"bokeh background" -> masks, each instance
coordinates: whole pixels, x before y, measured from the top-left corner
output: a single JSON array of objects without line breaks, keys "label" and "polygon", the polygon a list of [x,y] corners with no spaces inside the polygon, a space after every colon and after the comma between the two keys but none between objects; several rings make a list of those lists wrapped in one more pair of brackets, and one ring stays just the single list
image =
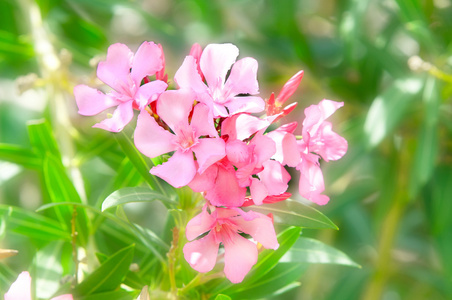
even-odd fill
[{"label": "bokeh background", "polygon": [[[95,67],[105,54],[109,45],[116,42],[126,43],[133,51],[145,40],[162,44],[166,57],[167,71],[171,78],[194,42],[201,44],[231,42],[240,47],[240,57],[253,56],[259,61],[259,80],[262,98],[268,98],[271,92],[278,93],[284,83],[300,69],[305,72],[301,85],[289,101],[299,101],[298,108],[287,118],[302,121],[304,108],[325,98],[346,103],[333,117],[334,129],[349,141],[349,153],[340,161],[323,165],[329,204],[319,209],[336,223],[341,230],[304,230],[303,235],[316,238],[341,250],[361,265],[361,269],[315,264],[300,278],[302,285],[281,299],[452,299],[452,3],[448,0],[234,0],[230,1],[180,0],[65,0],[0,0],[0,143],[29,145],[25,122],[50,115],[69,125],[54,129],[62,140],[77,134],[71,126],[87,131],[95,118],[78,118],[71,88],[78,83],[95,84]],[[35,172],[8,162],[0,161],[0,204],[15,204],[33,210],[42,204],[41,182]],[[31,259],[10,261],[13,269],[24,269]],[[93,190],[102,183],[102,176],[93,176],[87,188]],[[137,213],[150,227],[153,221]],[[71,158],[77,154],[68,150],[65,155]],[[294,178],[291,185],[295,191],[298,185]],[[0,237],[4,237],[4,228],[0,225]],[[19,238],[11,244],[23,242]]]}]

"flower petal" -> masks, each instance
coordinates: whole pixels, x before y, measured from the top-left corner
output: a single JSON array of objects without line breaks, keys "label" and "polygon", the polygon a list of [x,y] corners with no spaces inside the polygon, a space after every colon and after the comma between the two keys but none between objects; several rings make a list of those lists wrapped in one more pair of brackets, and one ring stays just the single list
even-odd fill
[{"label": "flower petal", "polygon": [[177,188],[187,185],[194,177],[196,173],[196,168],[192,152],[190,151],[176,151],[170,159],[166,162],[160,165],[153,167],[150,171],[151,174],[158,176],[166,181],[173,186]]},{"label": "flower petal", "polygon": [[225,266],[224,271],[227,278],[233,283],[237,283],[242,282],[247,273],[251,270],[252,266],[257,262],[258,253],[256,245],[252,242],[248,240],[241,236],[237,233],[238,234],[234,234],[232,241],[223,241],[224,246],[225,250],[225,257],[224,255]]},{"label": "flower petal", "polygon": [[208,168],[201,174],[198,171],[195,176],[191,182],[187,185],[195,192],[204,192],[209,190],[213,188],[214,186],[218,171],[218,166],[214,164]]},{"label": "flower petal", "polygon": [[255,95],[259,92],[259,88],[257,78],[257,74],[258,64],[255,59],[250,57],[246,57],[237,61],[232,67],[231,72],[226,82],[225,87],[227,89],[229,89],[232,95],[245,94]]},{"label": "flower petal", "polygon": [[243,140],[250,137],[253,134],[262,129],[267,128],[270,124],[268,121],[257,118],[248,114],[242,114],[234,115],[224,120],[222,124],[221,130],[222,136],[228,135],[230,139],[236,139]]},{"label": "flower petal", "polygon": [[133,110],[133,101],[128,101],[118,105],[117,109],[113,113],[112,117],[104,120],[103,121],[92,126],[94,128],[100,128],[108,131],[115,132],[119,132],[130,122],[134,115]]},{"label": "flower petal", "polygon": [[332,123],[324,121],[319,128],[317,136],[311,139],[309,150],[318,154],[322,156],[325,161],[333,160],[337,160],[344,156],[347,151],[348,145],[347,141],[342,137],[336,133],[332,131]]},{"label": "flower petal", "polygon": [[230,101],[225,104],[229,111],[229,115],[231,115],[243,112],[250,113],[258,113],[262,112],[265,108],[265,102],[262,98],[254,96],[241,96],[237,97],[233,97],[231,101]]},{"label": "flower petal", "polygon": [[324,205],[329,201],[329,197],[321,194],[324,190],[324,181],[322,172],[318,163],[318,156],[314,154],[306,154],[308,155],[303,155],[301,163],[296,167],[300,172],[299,187],[299,191],[300,195],[309,200],[320,205]]},{"label": "flower petal", "polygon": [[218,137],[218,133],[215,127],[212,114],[209,108],[203,103],[199,103],[194,107],[192,119],[190,124],[196,131],[196,136],[205,136]]},{"label": "flower petal", "polygon": [[218,165],[218,171],[216,179],[213,188],[208,190],[205,197],[210,201],[212,205],[218,206],[235,207],[241,206],[245,200],[246,192],[246,188],[240,187],[235,176],[235,171],[231,164],[228,168],[222,165]]},{"label": "flower petal", "polygon": [[264,199],[268,196],[268,191],[266,187],[260,180],[256,178],[252,178],[251,180],[250,191],[251,197],[255,205],[260,205],[262,204]]},{"label": "flower petal", "polygon": [[209,214],[206,210],[207,209],[203,209],[203,211],[188,222],[186,228],[186,236],[189,241],[190,241],[196,238],[210,230],[214,225],[216,221],[216,219]]},{"label": "flower petal", "polygon": [[288,183],[291,178],[289,174],[285,169],[279,162],[273,160],[269,160],[263,163],[264,168],[263,171],[257,174],[262,182],[264,183],[267,189],[269,195],[279,195],[285,192],[288,187]]},{"label": "flower petal", "polygon": [[213,233],[211,232],[204,237],[198,240],[195,240],[186,244],[183,249],[185,260],[190,264],[192,268],[199,272],[207,272],[212,270],[215,265],[218,253],[219,245],[215,241]]},{"label": "flower petal", "polygon": [[108,48],[106,61],[103,61],[99,63],[97,71],[97,77],[105,83],[114,89],[118,92],[122,93],[123,91],[124,84],[128,84],[129,81],[130,69],[132,67],[133,53],[126,45],[118,43],[112,45]]},{"label": "flower petal", "polygon": [[8,291],[4,296],[4,300],[30,300],[32,299],[31,294],[31,277],[29,273],[25,271],[21,273],[20,273],[18,277],[15,282],[11,285]]},{"label": "flower petal", "polygon": [[163,93],[160,97],[157,103],[157,110],[158,114],[165,123],[175,132],[177,127],[181,126],[188,127],[188,118],[190,113],[192,109],[195,98],[195,94],[191,90],[185,89],[181,89],[179,90],[170,90]]},{"label": "flower petal", "polygon": [[163,64],[162,57],[162,51],[160,47],[154,43],[144,41],[140,46],[134,56],[132,64],[131,76],[137,86],[141,84],[142,79],[146,76],[150,76],[153,75],[162,68]]},{"label": "flower petal", "polygon": [[217,85],[218,80],[224,84],[226,75],[229,70],[236,59],[239,53],[238,49],[235,45],[231,44],[208,44],[201,55],[200,62],[200,66],[203,74],[209,87],[213,87]]},{"label": "flower petal", "polygon": [[134,133],[134,141],[135,145],[140,152],[149,157],[153,158],[166,153],[173,151],[177,149],[177,147],[174,143],[175,136],[168,131],[159,126],[153,117],[149,115],[148,111],[143,111],[139,114],[137,122],[137,126]]},{"label": "flower petal", "polygon": [[196,154],[196,158],[199,165],[198,173],[202,173],[209,167],[213,164],[220,160],[226,155],[225,150],[225,143],[223,139],[219,138],[200,138],[198,144],[192,148],[193,152]]},{"label": "flower petal", "polygon": [[77,85],[74,89],[74,94],[77,105],[79,110],[78,113],[85,116],[92,116],[98,114],[106,109],[116,105],[120,104],[121,102],[108,95],[105,94],[100,91],[85,85]]},{"label": "flower petal", "polygon": [[[242,218],[238,218],[234,221],[238,226],[239,230],[252,236],[254,240],[262,244],[265,248],[270,249],[276,250],[279,246],[276,235],[273,223],[271,218],[267,216],[257,212],[253,212],[253,214],[259,216],[248,221]],[[249,213],[253,211],[249,211]]]},{"label": "flower petal", "polygon": [[73,300],[73,296],[70,294],[63,294],[65,295],[61,295],[50,299],[51,300]]},{"label": "flower petal", "polygon": [[147,83],[139,87],[138,91],[135,95],[135,100],[138,105],[139,109],[142,110],[150,103],[156,100],[160,94],[164,92],[166,89],[168,85],[164,82],[159,80],[155,80]]},{"label": "flower petal", "polygon": [[294,135],[291,133],[280,130],[274,130],[266,135],[271,138],[275,142],[276,146],[276,153],[271,157],[279,162],[288,166],[293,167],[297,166],[301,159],[300,152],[298,149],[297,141]]},{"label": "flower petal", "polygon": [[180,88],[185,89],[191,89],[195,92],[200,94],[207,92],[207,87],[204,83],[200,75],[197,70],[197,66],[195,58],[191,56],[187,56],[184,60],[181,66],[176,73],[174,79]]}]

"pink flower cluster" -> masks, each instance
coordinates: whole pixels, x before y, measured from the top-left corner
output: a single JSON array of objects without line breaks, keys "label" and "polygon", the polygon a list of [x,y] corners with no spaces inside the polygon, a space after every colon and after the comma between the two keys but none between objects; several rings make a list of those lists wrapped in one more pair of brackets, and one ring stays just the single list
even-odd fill
[{"label": "pink flower cluster", "polygon": [[[320,157],[327,161],[340,159],[348,149],[346,140],[333,131],[331,123],[325,120],[344,104],[326,100],[305,109],[305,118],[302,124],[302,137],[295,136],[296,122],[283,125],[272,131],[268,128],[294,109],[297,103],[282,107],[286,100],[294,93],[302,78],[304,72],[297,73],[286,83],[278,97],[272,94],[266,102],[258,96],[257,61],[249,57],[236,60],[240,50],[233,44],[210,44],[203,50],[196,43],[173,78],[178,89],[168,90],[162,47],[151,42],[143,42],[135,55],[123,44],[115,44],[109,47],[106,61],[99,64],[97,72],[99,78],[114,90],[107,94],[83,85],[76,86],[74,91],[80,115],[95,115],[112,106],[118,106],[111,117],[94,126],[115,132],[119,131],[132,120],[134,107],[139,113],[134,138],[135,146],[145,155],[152,158],[168,153],[173,153],[166,162],[151,169],[150,173],[165,180],[174,187],[190,186],[195,192],[202,192],[207,202],[201,213],[188,222],[186,232],[188,241],[184,248],[185,258],[196,271],[205,272],[212,270],[216,263],[220,244],[224,246],[224,271],[227,278],[234,283],[241,282],[257,260],[258,250],[256,243],[260,243],[264,248],[275,249],[279,247],[271,217],[252,211],[245,212],[241,207],[286,200],[290,195],[287,190],[291,177],[285,167],[294,167],[300,172],[299,191],[302,196],[320,205],[326,204],[330,199],[324,194],[324,182],[319,163]],[[263,117],[255,117],[255,113],[265,113]],[[243,234],[249,234],[254,241],[245,238]]]}]

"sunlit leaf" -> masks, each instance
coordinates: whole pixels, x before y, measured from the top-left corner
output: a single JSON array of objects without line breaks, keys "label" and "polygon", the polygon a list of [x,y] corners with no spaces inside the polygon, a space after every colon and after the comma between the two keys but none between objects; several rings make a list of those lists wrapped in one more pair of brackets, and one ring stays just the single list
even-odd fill
[{"label": "sunlit leaf", "polygon": [[43,248],[38,251],[34,259],[34,265],[36,269],[36,276],[33,277],[36,283],[36,296],[40,298],[44,298],[48,299],[58,290],[63,273],[63,269],[60,262],[61,253],[63,245],[63,241],[53,241]]},{"label": "sunlit leaf", "polygon": [[38,155],[34,152],[29,149],[23,148],[19,146],[6,144],[0,144],[0,160],[2,160],[21,165],[26,168],[37,169],[41,168],[42,161]]},{"label": "sunlit leaf", "polygon": [[132,292],[127,291],[123,290],[119,290],[117,291],[105,292],[101,293],[97,293],[90,295],[80,297],[76,299],[83,300],[131,300],[135,299],[133,295],[135,294]]},{"label": "sunlit leaf", "polygon": [[336,264],[357,267],[361,267],[352,260],[344,253],[315,239],[300,237],[295,243],[289,251],[281,258],[280,262],[289,263],[307,263]]},{"label": "sunlit leaf", "polygon": [[271,204],[266,204],[258,206],[249,206],[250,210],[266,214],[272,213],[275,224],[278,224],[290,226],[295,226],[305,228],[325,228],[338,229],[336,225],[327,217],[317,210],[298,201],[287,199],[287,200]]},{"label": "sunlit leaf", "polygon": [[128,203],[137,202],[149,202],[157,200],[161,201],[167,207],[178,203],[160,193],[144,187],[132,187],[130,188],[124,188],[114,192],[109,196],[105,199],[102,205],[102,212],[110,208],[114,207]]}]

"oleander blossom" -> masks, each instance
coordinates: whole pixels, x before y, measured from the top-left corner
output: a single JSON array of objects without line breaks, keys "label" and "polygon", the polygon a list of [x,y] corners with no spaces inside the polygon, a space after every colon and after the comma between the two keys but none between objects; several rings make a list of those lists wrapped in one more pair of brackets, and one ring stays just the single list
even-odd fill
[{"label": "oleander blossom", "polygon": [[[227,278],[233,283],[237,283],[241,282],[252,267],[257,261],[258,254],[257,245],[239,234],[244,233],[248,234],[265,248],[270,249],[277,249],[279,246],[271,218],[262,214],[250,211],[246,212],[239,210],[223,208],[210,207],[211,211],[210,214],[205,206],[202,212],[189,221],[186,228],[186,233],[187,239],[191,241],[184,246],[183,250],[185,259],[196,270],[200,272],[207,272],[212,270],[216,263],[220,244],[224,245],[224,272]],[[206,233],[206,235],[198,239],[195,239]]]},{"label": "oleander blossom", "polygon": [[126,45],[118,43],[110,46],[108,50],[106,61],[100,62],[98,66],[97,73],[98,78],[113,89],[112,92],[105,94],[100,91],[84,85],[77,85],[74,89],[74,94],[79,110],[79,114],[87,116],[96,115],[110,107],[117,106],[111,117],[93,126],[102,129],[114,132],[119,132],[130,122],[133,117],[133,109],[136,108],[142,110],[151,102],[156,100],[161,93],[167,89],[167,83],[161,80],[155,80],[141,85],[142,80],[147,76],[151,76],[158,73],[158,78],[165,77],[159,73],[164,69],[162,48],[152,42],[144,42],[138,49],[135,55]]},{"label": "oleander blossom", "polygon": [[[4,296],[4,300],[32,300],[31,291],[31,282],[32,278],[28,272],[24,271],[24,272],[20,273],[18,277],[14,283],[10,287],[8,291]],[[50,300],[72,300],[73,296],[69,294],[66,294],[51,298]]]},{"label": "oleander blossom", "polygon": [[[200,272],[208,272],[214,269],[217,262],[224,263],[224,274],[233,283],[241,282],[257,261],[259,244],[268,249],[277,249],[278,245],[272,217],[253,211],[253,204],[270,206],[277,202],[284,201],[292,195],[287,191],[291,177],[286,168],[293,168],[299,171],[298,191],[301,196],[319,205],[325,205],[330,199],[324,194],[325,186],[319,160],[329,161],[340,159],[347,151],[347,141],[332,130],[332,124],[326,120],[338,109],[343,106],[343,102],[324,100],[305,109],[300,136],[296,134],[298,122],[279,124],[281,120],[295,109],[297,102],[285,104],[298,88],[304,74],[301,70],[290,78],[276,97],[273,92],[266,102],[258,96],[257,61],[249,56],[236,61],[240,50],[233,44],[210,44],[203,49],[198,43],[193,46],[174,76],[175,85],[167,89],[168,77],[165,73],[165,62],[162,47],[151,42],[144,42],[135,55],[123,44],[110,45],[106,61],[99,65],[98,77],[115,90],[107,95],[84,85],[77,86],[74,90],[80,114],[93,115],[113,106],[118,106],[113,117],[93,126],[116,132],[121,130],[133,117],[133,108],[140,110],[134,134],[135,147],[142,153],[151,158],[169,154],[162,164],[152,167],[150,173],[161,178],[176,188],[187,186],[204,196],[202,212],[189,221],[186,227],[186,236],[189,242],[183,247],[184,257],[193,269]],[[248,213],[241,209],[250,205]],[[149,77],[154,75],[156,80],[150,81]],[[265,115],[255,116],[262,111]]]}]

